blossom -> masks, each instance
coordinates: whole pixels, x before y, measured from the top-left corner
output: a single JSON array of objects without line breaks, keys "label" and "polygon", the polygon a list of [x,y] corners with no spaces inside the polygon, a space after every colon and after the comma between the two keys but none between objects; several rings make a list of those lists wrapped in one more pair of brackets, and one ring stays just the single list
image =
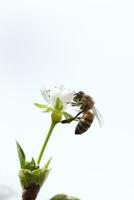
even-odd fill
[{"label": "blossom", "polygon": [[56,87],[56,86],[49,89],[47,89],[44,87],[41,88],[41,93],[47,104],[41,104],[35,103],[35,105],[39,108],[43,109],[43,112],[51,112],[52,121],[54,121],[56,123],[60,122],[62,118],[63,115],[65,118],[66,119],[72,118],[72,114],[71,116],[68,112],[65,112],[69,104],[72,100],[73,96],[73,92],[71,90],[67,89],[63,86]]},{"label": "blossom", "polygon": [[59,98],[63,105],[63,108],[61,109],[65,110],[67,108],[68,102],[70,102],[71,101],[73,96],[73,92],[71,90],[67,89],[63,86],[56,87],[56,86],[50,89],[47,89],[44,87],[41,88],[41,93],[47,103],[53,107],[57,106],[56,105],[57,98]]}]

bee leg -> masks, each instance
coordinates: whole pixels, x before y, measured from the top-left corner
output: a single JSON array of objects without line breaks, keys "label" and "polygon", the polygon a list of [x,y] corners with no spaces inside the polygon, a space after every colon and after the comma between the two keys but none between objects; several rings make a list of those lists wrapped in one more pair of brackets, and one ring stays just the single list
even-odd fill
[{"label": "bee leg", "polygon": [[79,112],[75,117],[68,119],[62,120],[61,123],[69,123],[76,119],[79,119],[78,115],[79,116],[82,112],[83,114],[83,110]]},{"label": "bee leg", "polygon": [[78,117],[74,120],[78,121],[82,118],[80,117]]},{"label": "bee leg", "polygon": [[70,104],[72,106],[76,106],[78,105],[74,102],[67,102],[67,104]]},{"label": "bee leg", "polygon": [[60,122],[64,124],[67,123],[69,123],[73,121],[73,118],[69,118],[71,119],[67,119],[60,121]]}]

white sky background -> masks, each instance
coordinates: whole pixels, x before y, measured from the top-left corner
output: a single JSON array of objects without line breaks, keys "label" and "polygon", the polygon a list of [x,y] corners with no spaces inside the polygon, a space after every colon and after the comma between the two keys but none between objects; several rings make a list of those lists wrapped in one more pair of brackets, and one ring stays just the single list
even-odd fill
[{"label": "white sky background", "polygon": [[96,105],[104,117],[104,126],[100,128],[97,121],[94,122],[91,129],[86,133],[80,136],[74,135],[75,123],[68,125],[60,125],[56,127],[46,151],[46,157],[44,154],[42,165],[49,157],[54,156],[51,164],[52,170],[46,183],[43,187],[38,197],[38,200],[47,200],[55,194],[62,192],[80,197],[83,200],[129,200],[134,200],[134,128],[133,124],[134,108],[133,104],[134,100],[133,88],[134,82],[134,6],[133,1],[109,0],[85,0],[81,1],[71,0],[65,1],[61,0],[39,1],[32,0],[22,1],[13,1],[5,0],[0,3],[0,91],[1,95],[0,100],[0,132],[1,136],[0,143],[0,189],[1,200],[4,199],[2,192],[4,186],[9,186],[15,196],[8,200],[20,198],[21,189],[18,180],[17,173],[19,166],[15,143],[16,138],[20,143],[26,152],[28,159],[32,156],[37,158],[44,136],[49,126],[49,114],[42,114],[40,110],[34,107],[33,102],[45,103],[40,93],[40,87],[43,85],[48,85],[62,84],[71,89],[77,91],[82,90],[93,96],[96,101]]}]

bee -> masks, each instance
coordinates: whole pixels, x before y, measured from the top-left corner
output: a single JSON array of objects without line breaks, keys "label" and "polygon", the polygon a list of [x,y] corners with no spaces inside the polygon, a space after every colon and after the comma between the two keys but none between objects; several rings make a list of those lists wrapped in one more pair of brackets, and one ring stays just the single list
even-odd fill
[{"label": "bee", "polygon": [[[78,106],[80,108],[80,112],[74,117],[66,120],[62,120],[62,123],[69,123],[74,120],[78,120],[78,123],[75,129],[75,134],[82,134],[87,131],[90,127],[94,120],[95,115],[98,120],[100,125],[101,125],[101,116],[99,112],[95,106],[94,107],[95,103],[92,97],[86,94],[82,91],[78,91],[80,92],[74,93],[73,97],[73,101],[72,102],[68,102],[73,106]],[[82,115],[80,118],[79,116],[82,114]]]}]

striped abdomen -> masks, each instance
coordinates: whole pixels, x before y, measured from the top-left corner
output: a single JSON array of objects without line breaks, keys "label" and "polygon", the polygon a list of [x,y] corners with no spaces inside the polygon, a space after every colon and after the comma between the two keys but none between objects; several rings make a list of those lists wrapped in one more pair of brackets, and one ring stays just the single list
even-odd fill
[{"label": "striped abdomen", "polygon": [[93,115],[92,111],[88,111],[86,112],[85,112],[80,120],[77,125],[75,130],[75,134],[81,134],[87,131],[90,127],[94,119],[94,113]]}]

